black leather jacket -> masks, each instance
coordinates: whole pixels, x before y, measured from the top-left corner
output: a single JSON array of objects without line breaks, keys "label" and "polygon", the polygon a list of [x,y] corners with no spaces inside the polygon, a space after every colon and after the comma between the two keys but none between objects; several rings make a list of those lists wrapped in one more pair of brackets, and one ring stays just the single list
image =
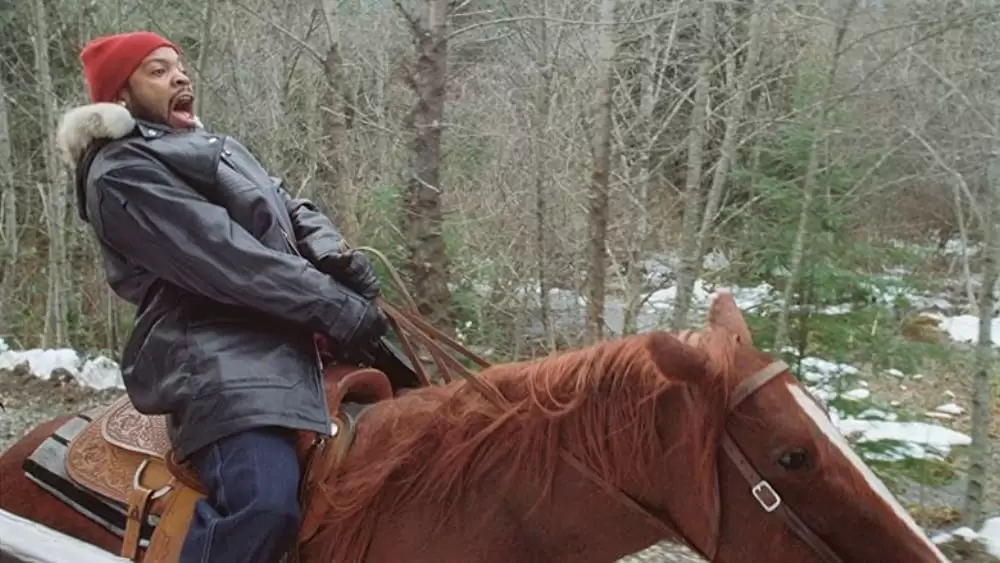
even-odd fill
[{"label": "black leather jacket", "polygon": [[307,200],[292,198],[238,140],[204,131],[180,132],[139,120],[129,134],[106,142],[92,143],[79,162],[76,181],[82,217],[92,225],[101,247],[109,283],[120,296],[138,306],[135,326],[122,355],[123,376],[130,399],[141,413],[169,413],[171,438],[177,454],[182,458],[229,434],[264,425],[328,433],[330,426],[313,331],[327,335],[334,347],[349,341],[371,304],[313,266],[324,254],[337,251],[342,238],[332,223]]}]

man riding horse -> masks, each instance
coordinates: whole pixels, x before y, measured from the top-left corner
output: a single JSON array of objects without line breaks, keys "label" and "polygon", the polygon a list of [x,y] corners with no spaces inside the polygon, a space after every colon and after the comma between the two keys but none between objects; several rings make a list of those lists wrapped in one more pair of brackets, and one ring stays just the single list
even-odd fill
[{"label": "man riding horse", "polygon": [[196,507],[182,551],[182,562],[274,562],[293,545],[300,522],[298,491],[301,469],[295,441],[300,431],[329,435],[330,424],[322,381],[322,362],[313,335],[320,334],[340,359],[379,349],[387,325],[373,299],[381,292],[372,266],[361,253],[345,250],[340,232],[309,200],[293,198],[236,139],[207,132],[194,115],[194,91],[177,46],[155,33],[137,32],[99,38],[86,45],[80,55],[92,105],[68,113],[60,132],[61,145],[77,163],[76,185],[81,217],[91,224],[100,244],[109,283],[116,293],[138,307],[134,328],[122,353],[123,380],[130,399],[140,413],[169,415],[169,436],[178,460],[189,462],[209,494]]}]

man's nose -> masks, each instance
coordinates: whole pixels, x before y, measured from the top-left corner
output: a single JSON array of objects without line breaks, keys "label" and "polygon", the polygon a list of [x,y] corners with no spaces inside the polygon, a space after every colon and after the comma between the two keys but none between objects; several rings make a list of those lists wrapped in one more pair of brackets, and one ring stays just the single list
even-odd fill
[{"label": "man's nose", "polygon": [[172,82],[174,86],[188,86],[191,84],[191,80],[184,72],[177,71],[174,75]]}]

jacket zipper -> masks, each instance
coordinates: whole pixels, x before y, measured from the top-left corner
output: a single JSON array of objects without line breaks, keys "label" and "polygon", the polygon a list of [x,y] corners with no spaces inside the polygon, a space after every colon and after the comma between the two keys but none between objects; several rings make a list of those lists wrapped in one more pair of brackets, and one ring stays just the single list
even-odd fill
[{"label": "jacket zipper", "polygon": [[[319,384],[319,390],[322,397],[324,408],[329,416],[328,406],[324,384],[324,372],[322,358],[314,337],[312,340],[312,345]],[[223,148],[220,159],[234,171],[242,175],[249,180],[250,175],[237,164],[231,156],[232,152]],[[296,245],[289,234],[283,227],[279,225],[279,230],[290,251],[298,257],[303,258]]]}]

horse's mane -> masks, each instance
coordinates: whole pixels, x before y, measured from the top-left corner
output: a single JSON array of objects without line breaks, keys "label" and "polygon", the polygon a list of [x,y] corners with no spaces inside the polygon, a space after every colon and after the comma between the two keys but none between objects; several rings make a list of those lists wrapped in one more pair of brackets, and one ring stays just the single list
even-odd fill
[{"label": "horse's mane", "polygon": [[[377,522],[377,515],[398,511],[412,502],[424,506],[424,516],[442,525],[454,507],[485,478],[494,490],[507,491],[519,476],[521,488],[529,481],[545,495],[550,489],[558,463],[560,446],[565,447],[610,484],[641,482],[649,465],[665,453],[657,427],[658,398],[669,391],[685,389],[685,373],[663,373],[650,352],[663,334],[651,333],[613,340],[533,361],[497,365],[480,372],[479,381],[503,395],[508,404],[501,410],[467,382],[421,389],[379,406],[373,436],[366,441],[370,450],[354,451],[333,475],[327,476],[322,498],[308,500],[329,505],[317,533],[303,545],[305,553],[316,553],[317,560],[361,561]],[[724,374],[729,371],[733,351],[707,332],[685,339],[704,352],[703,359]],[[698,387],[722,390],[729,387],[722,381]],[[691,365],[680,360],[677,370]]]}]

